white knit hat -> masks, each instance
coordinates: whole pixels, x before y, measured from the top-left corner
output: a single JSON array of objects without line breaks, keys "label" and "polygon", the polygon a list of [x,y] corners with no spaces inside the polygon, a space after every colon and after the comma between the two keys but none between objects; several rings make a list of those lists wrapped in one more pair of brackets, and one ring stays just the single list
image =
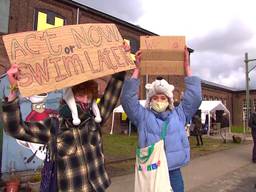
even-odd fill
[{"label": "white knit hat", "polygon": [[[66,102],[71,112],[73,120],[73,124],[75,125],[79,125],[81,122],[81,120],[79,118],[77,107],[74,96],[72,89],[73,88],[68,87],[63,89],[63,98]],[[96,123],[100,123],[102,120],[98,106],[95,100],[93,100],[92,103],[92,110],[95,117],[94,119]]]},{"label": "white knit hat", "polygon": [[157,94],[161,94],[161,93],[165,95],[169,98],[170,105],[169,108],[172,109],[173,107],[173,94],[174,86],[170,84],[165,80],[161,77],[157,77],[157,79],[150,84],[146,84],[145,87],[148,91],[146,100],[145,107],[148,108],[150,107],[150,101],[151,97]]},{"label": "white knit hat", "polygon": [[71,112],[73,120],[73,124],[75,125],[79,125],[81,122],[81,120],[79,119],[77,107],[73,93],[72,88],[68,87],[63,89],[63,98],[66,102]]}]

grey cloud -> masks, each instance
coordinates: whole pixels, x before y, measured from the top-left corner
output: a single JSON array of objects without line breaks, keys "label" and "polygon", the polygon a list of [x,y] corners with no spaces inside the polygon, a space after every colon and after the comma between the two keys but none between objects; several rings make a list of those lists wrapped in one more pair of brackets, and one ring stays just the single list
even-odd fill
[{"label": "grey cloud", "polygon": [[194,61],[194,66],[196,69],[205,68],[209,68],[212,75],[216,76],[220,74],[227,75],[228,75],[230,71],[241,66],[242,66],[243,59],[242,57],[240,58],[236,56],[232,56],[219,53],[209,52],[203,52],[199,51],[201,52],[195,52],[193,56],[192,54],[192,59],[196,61]]},{"label": "grey cloud", "polygon": [[[244,79],[245,75],[244,68],[244,58],[239,56],[233,55],[227,55],[219,53],[209,52],[196,52],[191,56],[192,68],[194,74],[199,76],[203,79],[209,81],[234,88],[238,88],[240,89],[244,88],[245,84]],[[252,87],[254,86],[253,84]]]},{"label": "grey cloud", "polygon": [[249,74],[250,82],[249,80],[249,85],[250,89],[256,89],[256,71],[255,70],[253,71]]},{"label": "grey cloud", "polygon": [[[249,45],[250,41],[253,37],[253,32],[246,26],[238,20],[231,22],[224,30],[215,31],[210,33],[206,36],[199,38],[192,39],[189,43],[189,46],[195,50],[191,57],[192,63],[192,68],[195,74],[208,81],[214,82],[219,84],[228,86],[234,88],[245,89],[245,72],[244,53],[247,52],[249,53],[249,59],[256,58],[256,48]],[[256,69],[250,73],[251,80],[250,83],[251,88],[256,88]]]},{"label": "grey cloud", "polygon": [[208,35],[203,37],[192,39],[190,42],[190,44],[194,49],[206,52],[206,51],[210,51],[226,53],[228,54],[239,53],[241,52],[241,49],[244,49],[246,45],[246,42],[253,38],[253,33],[248,27],[238,20],[236,20],[231,23],[223,30],[217,30],[208,34]]},{"label": "grey cloud", "polygon": [[113,16],[129,22],[134,23],[137,21],[140,16],[142,16],[143,12],[142,2],[139,0],[126,1],[118,0],[74,0],[80,3],[98,10]]}]

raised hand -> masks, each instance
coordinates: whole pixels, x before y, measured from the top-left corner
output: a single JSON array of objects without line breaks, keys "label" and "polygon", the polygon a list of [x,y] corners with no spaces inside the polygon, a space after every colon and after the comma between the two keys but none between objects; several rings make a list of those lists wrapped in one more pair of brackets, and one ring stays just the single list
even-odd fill
[{"label": "raised hand", "polygon": [[192,71],[191,70],[189,56],[189,52],[187,46],[185,46],[184,51],[184,66],[185,76],[192,76]]},{"label": "raised hand", "polygon": [[141,62],[142,52],[141,50],[138,50],[135,55],[135,59],[136,59],[135,63],[137,67],[138,67]]},{"label": "raised hand", "polygon": [[130,47],[126,41],[123,41],[123,45],[125,52],[129,52],[130,54],[130,49],[131,51]]},{"label": "raised hand", "polygon": [[141,58],[142,54],[141,50],[138,50],[135,55],[135,60],[136,68],[135,68],[131,77],[132,78],[138,79],[139,77],[140,71],[139,66],[141,62]]},{"label": "raised hand", "polygon": [[7,75],[10,82],[11,86],[17,86],[17,82],[19,73],[18,65],[16,64],[11,65],[11,68],[7,71]]},{"label": "raised hand", "polygon": [[13,64],[12,66],[11,64],[11,68],[7,71],[7,76],[9,80],[10,84],[10,92],[8,96],[8,101],[12,101],[17,97],[16,93],[17,87],[18,89],[17,82],[17,81],[19,77],[19,71],[18,66],[17,64]]}]

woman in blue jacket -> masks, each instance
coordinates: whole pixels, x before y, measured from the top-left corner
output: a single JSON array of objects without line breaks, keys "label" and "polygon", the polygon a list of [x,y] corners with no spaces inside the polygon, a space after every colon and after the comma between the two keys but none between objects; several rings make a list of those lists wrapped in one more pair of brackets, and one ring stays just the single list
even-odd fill
[{"label": "woman in blue jacket", "polygon": [[139,87],[139,68],[138,68],[141,58],[141,51],[136,52],[136,59],[137,67],[133,72],[131,78],[125,81],[121,98],[121,103],[128,117],[138,129],[138,146],[141,148],[148,146],[157,142],[161,139],[161,131],[164,121],[168,121],[168,127],[167,134],[165,138],[165,148],[170,178],[170,182],[174,192],[184,192],[184,185],[181,173],[180,168],[188,163],[190,159],[190,148],[188,139],[185,130],[185,124],[190,121],[192,117],[199,107],[201,103],[201,83],[199,78],[192,75],[189,63],[189,54],[186,47],[185,49],[184,63],[185,75],[185,83],[186,87],[183,98],[178,106],[174,108],[173,101],[173,94],[174,86],[169,84],[167,81],[161,78],[156,79],[152,84],[147,84],[146,88],[148,91],[145,108],[141,105],[140,105],[137,94]]}]

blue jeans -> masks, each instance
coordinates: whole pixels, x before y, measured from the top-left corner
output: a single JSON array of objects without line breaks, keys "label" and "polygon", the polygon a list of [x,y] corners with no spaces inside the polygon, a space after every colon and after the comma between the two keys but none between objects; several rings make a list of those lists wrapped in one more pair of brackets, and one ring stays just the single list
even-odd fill
[{"label": "blue jeans", "polygon": [[170,182],[173,190],[175,192],[184,192],[184,185],[182,176],[181,171],[180,169],[177,169],[169,171]]}]

